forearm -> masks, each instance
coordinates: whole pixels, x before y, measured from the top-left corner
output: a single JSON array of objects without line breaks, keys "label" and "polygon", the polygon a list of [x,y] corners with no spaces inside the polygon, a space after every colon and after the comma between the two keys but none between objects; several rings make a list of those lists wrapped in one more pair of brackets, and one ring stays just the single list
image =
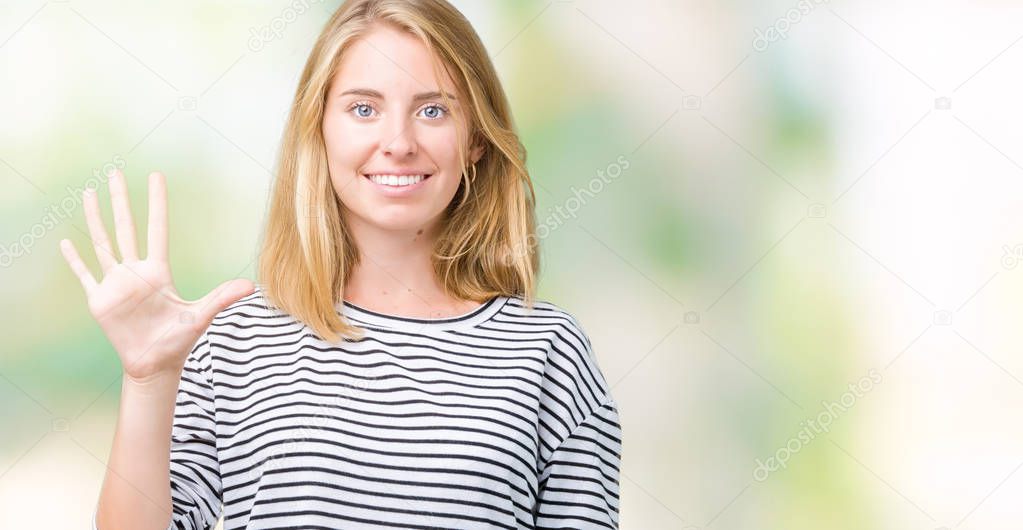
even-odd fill
[{"label": "forearm", "polygon": [[103,484],[97,509],[97,525],[100,530],[139,529],[165,530],[169,524],[172,512],[169,472],[171,434],[179,376],[168,376],[153,379],[144,383],[133,382],[127,377],[123,377],[119,415],[106,475]]}]

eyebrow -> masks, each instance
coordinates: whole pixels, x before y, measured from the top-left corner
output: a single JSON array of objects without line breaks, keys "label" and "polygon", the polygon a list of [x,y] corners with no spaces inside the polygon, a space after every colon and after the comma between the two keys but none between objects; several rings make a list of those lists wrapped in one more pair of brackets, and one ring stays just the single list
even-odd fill
[{"label": "eyebrow", "polygon": [[[359,95],[368,97],[372,97],[380,99],[385,99],[382,93],[373,89],[363,88],[354,88],[343,91],[339,96],[340,97],[347,95]],[[452,100],[458,100],[455,96],[447,92],[443,93],[436,91],[432,91],[414,95],[411,101],[415,102],[427,100],[438,99],[445,95]]]}]

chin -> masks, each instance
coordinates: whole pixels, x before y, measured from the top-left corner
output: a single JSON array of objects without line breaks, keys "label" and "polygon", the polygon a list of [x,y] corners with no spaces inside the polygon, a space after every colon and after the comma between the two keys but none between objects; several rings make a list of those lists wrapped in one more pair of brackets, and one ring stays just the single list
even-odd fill
[{"label": "chin", "polygon": [[403,205],[383,205],[374,209],[366,215],[361,216],[366,224],[388,231],[416,231],[425,228],[440,218],[443,213],[444,207],[436,214],[420,208]]}]

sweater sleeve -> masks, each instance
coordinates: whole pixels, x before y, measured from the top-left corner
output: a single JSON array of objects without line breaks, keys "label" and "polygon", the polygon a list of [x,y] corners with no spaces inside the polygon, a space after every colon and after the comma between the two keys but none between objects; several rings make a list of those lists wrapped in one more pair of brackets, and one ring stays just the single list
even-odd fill
[{"label": "sweater sleeve", "polygon": [[189,355],[184,366],[177,395],[172,431],[170,458],[170,482],[173,514],[169,529],[190,530],[206,530],[214,527],[222,513],[222,488],[216,442],[216,431],[214,415],[214,398],[211,375],[211,345],[208,334],[204,333]]},{"label": "sweater sleeve", "polygon": [[619,516],[619,475],[621,448],[621,431],[616,401],[608,399],[585,418],[555,449],[543,466],[540,473],[538,499],[534,509],[536,529],[557,528],[587,529],[606,528],[617,529]]}]

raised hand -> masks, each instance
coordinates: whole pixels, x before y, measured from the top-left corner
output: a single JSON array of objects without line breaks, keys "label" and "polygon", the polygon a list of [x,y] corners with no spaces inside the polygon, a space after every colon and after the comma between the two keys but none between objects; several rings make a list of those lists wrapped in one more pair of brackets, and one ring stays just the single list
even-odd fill
[{"label": "raised hand", "polygon": [[66,239],[60,241],[62,254],[85,290],[90,311],[119,355],[125,376],[135,382],[143,383],[157,377],[169,376],[177,378],[191,349],[216,315],[235,301],[253,292],[254,286],[250,280],[238,279],[225,282],[197,301],[186,301],[176,293],[168,260],[167,192],[164,174],[155,171],[149,175],[149,212],[147,254],[145,259],[138,259],[135,229],[124,176],[118,169],[110,176],[109,184],[120,262],[116,256],[100,215],[96,190],[87,189],[82,193],[89,232],[103,275],[98,283],[80,257],[73,243]]}]

